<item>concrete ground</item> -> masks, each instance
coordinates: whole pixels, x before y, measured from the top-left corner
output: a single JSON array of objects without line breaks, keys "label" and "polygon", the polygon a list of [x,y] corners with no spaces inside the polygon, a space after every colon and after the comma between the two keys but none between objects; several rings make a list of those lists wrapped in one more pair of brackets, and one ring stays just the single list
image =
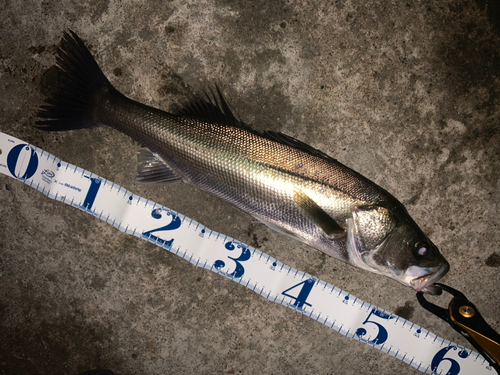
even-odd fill
[{"label": "concrete ground", "polygon": [[[202,0],[144,1],[7,0],[0,3],[0,130],[113,181],[142,196],[170,207],[218,231],[257,247],[281,261],[338,286],[365,301],[401,315],[443,337],[468,346],[468,342],[418,305],[413,290],[386,278],[358,270],[252,222],[251,218],[216,199],[188,186],[148,187],[133,185],[138,144],[109,128],[54,134],[34,130],[37,108],[56,83],[54,51],[65,30],[72,28],[87,42],[107,76],[120,91],[143,103],[167,110],[178,109],[186,97],[217,82],[241,118],[256,129],[281,131],[309,143],[370,178],[397,196],[450,262],[451,270],[443,282],[466,293],[496,330],[500,330],[500,128],[500,19],[497,2],[468,0],[368,2],[333,1]],[[0,374],[76,374],[92,368],[108,368],[119,374],[420,374],[415,369],[362,343],[347,338],[292,310],[269,302],[248,289],[208,271],[197,268],[158,247],[122,233],[83,212],[51,200],[19,182],[0,175]],[[445,306],[450,298],[434,299]]]}]

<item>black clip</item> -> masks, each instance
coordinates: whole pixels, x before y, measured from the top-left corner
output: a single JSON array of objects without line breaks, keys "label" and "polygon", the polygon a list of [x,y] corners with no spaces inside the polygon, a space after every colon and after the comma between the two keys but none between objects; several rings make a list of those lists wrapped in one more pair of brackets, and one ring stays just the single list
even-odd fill
[{"label": "black clip", "polygon": [[449,305],[447,310],[427,301],[422,292],[417,292],[417,298],[421,306],[445,321],[451,325],[451,327],[460,333],[471,343],[500,375],[500,335],[490,327],[482,317],[475,305],[466,298],[464,294],[446,285],[439,283],[435,283],[434,285],[446,291],[454,296]]}]

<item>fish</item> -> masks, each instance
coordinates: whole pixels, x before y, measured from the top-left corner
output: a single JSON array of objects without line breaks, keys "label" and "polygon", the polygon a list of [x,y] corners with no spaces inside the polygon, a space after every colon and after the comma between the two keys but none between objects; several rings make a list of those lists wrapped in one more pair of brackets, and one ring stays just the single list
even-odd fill
[{"label": "fish", "polygon": [[68,30],[63,36],[56,54],[56,61],[59,72],[59,86],[40,108],[35,126],[42,131],[66,131],[105,126],[115,129],[129,136],[147,148],[139,152],[137,182],[152,185],[166,185],[180,181],[190,184],[231,204],[276,231],[293,238],[355,267],[391,278],[418,291],[437,295],[440,289],[433,285],[449,271],[449,264],[439,250],[423,232],[398,200],[384,189],[325,153],[283,133],[271,131],[258,132],[236,117],[217,85],[192,99],[177,112],[171,113],[131,100],[113,87],[84,43],[74,31]]}]

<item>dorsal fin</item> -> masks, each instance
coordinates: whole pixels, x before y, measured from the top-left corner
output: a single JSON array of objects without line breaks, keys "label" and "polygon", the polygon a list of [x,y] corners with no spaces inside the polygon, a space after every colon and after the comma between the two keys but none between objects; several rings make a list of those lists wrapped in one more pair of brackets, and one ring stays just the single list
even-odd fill
[{"label": "dorsal fin", "polygon": [[272,140],[328,160],[335,160],[335,159],[321,151],[298,140],[292,137],[279,132],[270,131],[266,131],[262,133],[254,130],[249,126],[235,117],[217,85],[215,85],[215,91],[211,88],[202,95],[197,96],[185,105],[181,110],[174,113],[179,116],[189,117],[210,122],[231,126],[238,127]]},{"label": "dorsal fin", "polygon": [[197,96],[183,107],[180,111],[176,112],[176,115],[195,118],[226,125],[238,127],[250,130],[248,126],[235,117],[217,85],[215,85],[215,91],[211,88],[202,95]]},{"label": "dorsal fin", "polygon": [[283,144],[287,145],[316,156],[329,160],[337,160],[323,152],[295,138],[279,132],[269,131],[264,132],[264,136],[270,139]]}]

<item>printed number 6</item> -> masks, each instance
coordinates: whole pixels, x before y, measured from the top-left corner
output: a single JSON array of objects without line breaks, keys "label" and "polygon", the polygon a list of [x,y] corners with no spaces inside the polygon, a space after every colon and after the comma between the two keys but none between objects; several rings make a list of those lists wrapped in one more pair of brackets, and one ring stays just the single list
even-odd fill
[{"label": "printed number 6", "polygon": [[[457,350],[459,347],[452,345],[438,351],[432,360],[431,365],[431,369],[433,372],[433,374],[437,374],[438,366],[442,363],[440,362],[449,361],[450,367],[446,375],[458,375],[460,372],[460,366],[458,362],[454,359],[450,358],[443,358],[450,350]],[[464,348],[457,353],[460,358],[466,358],[469,354]],[[438,373],[442,374],[442,371]]]},{"label": "printed number 6", "polygon": [[388,338],[388,333],[386,329],[379,323],[372,320],[369,320],[372,315],[376,316],[385,320],[393,319],[393,316],[382,311],[374,308],[362,324],[372,324],[376,325],[378,329],[378,333],[374,339],[369,341],[363,338],[367,333],[366,329],[362,328],[357,328],[356,334],[361,341],[371,344],[378,345],[382,344],[386,342]]}]

